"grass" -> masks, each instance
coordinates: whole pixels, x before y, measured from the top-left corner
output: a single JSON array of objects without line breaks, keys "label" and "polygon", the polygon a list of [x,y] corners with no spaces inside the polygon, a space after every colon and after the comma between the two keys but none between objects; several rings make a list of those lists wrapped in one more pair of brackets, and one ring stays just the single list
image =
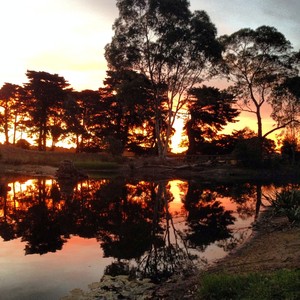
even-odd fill
[{"label": "grass", "polygon": [[80,169],[99,170],[107,169],[108,170],[113,170],[119,167],[121,162],[117,160],[112,156],[106,153],[83,153],[61,152],[27,150],[11,146],[5,145],[0,145],[1,163],[11,165],[24,165],[28,164],[35,165],[45,165],[49,166],[58,167],[63,160],[69,160],[73,161],[74,165]]},{"label": "grass", "polygon": [[296,270],[282,270],[269,273],[252,273],[244,275],[220,274],[204,274],[201,280],[201,284],[197,299],[207,299],[205,300],[220,299],[239,299],[237,300],[246,299],[263,299],[267,300],[282,299],[300,299],[300,269]]},{"label": "grass", "polygon": [[119,168],[120,166],[120,164],[116,162],[93,161],[76,161],[74,164],[76,168],[80,169],[89,170],[104,170],[102,169],[109,170],[115,170]]}]

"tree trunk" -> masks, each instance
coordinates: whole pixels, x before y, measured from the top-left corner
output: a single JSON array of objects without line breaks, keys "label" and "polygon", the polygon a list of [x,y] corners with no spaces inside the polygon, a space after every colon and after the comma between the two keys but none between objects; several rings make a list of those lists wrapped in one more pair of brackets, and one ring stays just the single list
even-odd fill
[{"label": "tree trunk", "polygon": [[168,153],[169,147],[169,140],[171,135],[172,125],[172,121],[173,113],[171,108],[168,114],[167,128],[166,137],[164,144],[164,157],[166,157]]},{"label": "tree trunk", "polygon": [[155,110],[155,137],[157,145],[158,153],[158,157],[163,159],[164,157],[164,149],[161,137],[161,132],[160,119],[159,102],[156,95],[156,99],[155,104],[156,105]]},{"label": "tree trunk", "polygon": [[257,115],[257,121],[258,129],[257,133],[258,141],[258,150],[259,164],[261,164],[263,160],[263,141],[262,124],[262,120],[261,115],[260,108],[261,107],[257,106],[256,117]]},{"label": "tree trunk", "polygon": [[186,128],[188,140],[189,145],[188,146],[187,154],[192,155],[196,153],[196,147],[195,138],[193,133],[191,121],[188,121],[186,124]]},{"label": "tree trunk", "polygon": [[16,139],[17,125],[17,121],[18,117],[16,113],[14,120],[13,129],[14,127],[13,132],[13,145],[17,144],[16,143]]},{"label": "tree trunk", "polygon": [[38,144],[38,150],[41,151],[42,151],[42,138],[43,132],[42,127],[41,125],[39,129]]},{"label": "tree trunk", "polygon": [[5,140],[5,144],[9,144],[9,130],[8,126],[9,128],[8,119],[8,109],[9,108],[5,107],[4,114],[4,124]]}]

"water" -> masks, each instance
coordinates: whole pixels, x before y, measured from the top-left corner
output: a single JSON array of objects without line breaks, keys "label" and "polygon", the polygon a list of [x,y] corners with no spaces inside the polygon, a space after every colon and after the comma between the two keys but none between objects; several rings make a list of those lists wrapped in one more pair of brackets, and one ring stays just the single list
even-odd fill
[{"label": "water", "polygon": [[0,205],[0,299],[58,299],[74,288],[87,289],[88,284],[99,280],[104,273],[114,275],[126,272],[134,272],[142,276],[151,278],[155,281],[166,280],[172,273],[194,265],[201,266],[223,257],[232,249],[246,240],[251,233],[251,224],[258,215],[263,195],[274,192],[275,187],[249,184],[205,184],[194,180],[188,181],[175,180],[169,181],[138,181],[121,178],[114,179],[88,180],[80,182],[58,182],[53,179],[42,178],[38,179],[2,179]]}]

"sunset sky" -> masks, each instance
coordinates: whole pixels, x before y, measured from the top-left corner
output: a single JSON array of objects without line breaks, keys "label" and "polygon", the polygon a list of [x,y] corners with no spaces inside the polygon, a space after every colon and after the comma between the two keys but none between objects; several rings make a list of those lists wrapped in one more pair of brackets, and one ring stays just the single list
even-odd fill
[{"label": "sunset sky", "polygon": [[[102,86],[102,82],[105,76],[106,68],[106,62],[104,56],[104,46],[111,41],[112,33],[112,25],[118,14],[115,0],[0,0],[0,7],[1,16],[0,21],[1,38],[0,61],[0,87],[6,82],[22,84],[28,80],[25,75],[26,70],[45,71],[51,73],[57,73],[65,78],[75,90],[92,89],[97,89]],[[250,27],[254,29],[262,25],[272,25],[285,35],[292,43],[297,51],[300,47],[299,31],[300,25],[299,15],[300,7],[300,0],[254,0],[250,1],[242,0],[233,0],[229,1],[219,0],[191,0],[191,10],[205,10],[210,16],[218,31],[218,35],[230,34],[242,28]]]}]

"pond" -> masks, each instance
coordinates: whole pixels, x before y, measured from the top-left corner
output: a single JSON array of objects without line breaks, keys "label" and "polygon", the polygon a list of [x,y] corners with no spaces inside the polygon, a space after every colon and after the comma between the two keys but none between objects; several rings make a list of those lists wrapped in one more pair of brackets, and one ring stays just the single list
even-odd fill
[{"label": "pond", "polygon": [[87,289],[88,284],[99,280],[105,274],[115,275],[133,273],[139,276],[150,278],[155,282],[165,280],[174,273],[196,266],[201,267],[223,257],[232,249],[243,242],[251,233],[251,224],[258,216],[261,206],[263,196],[273,194],[276,186],[245,183],[219,184],[206,183],[195,180],[139,181],[119,177],[114,179],[90,179],[78,182],[56,180],[47,178],[29,179],[1,179],[0,192],[0,299],[59,299],[75,288]]}]

